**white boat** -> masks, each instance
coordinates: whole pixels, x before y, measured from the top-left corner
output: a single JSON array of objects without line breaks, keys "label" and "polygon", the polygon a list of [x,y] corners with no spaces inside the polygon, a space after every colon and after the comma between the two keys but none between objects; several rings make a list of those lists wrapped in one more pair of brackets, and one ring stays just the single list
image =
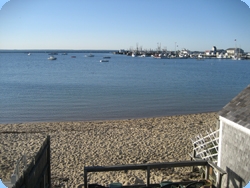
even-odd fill
[{"label": "white boat", "polygon": [[170,55],[170,58],[177,58],[177,56],[175,55]]},{"label": "white boat", "polygon": [[218,55],[217,58],[220,59],[224,58],[224,55],[222,53]]},{"label": "white boat", "polygon": [[28,56],[32,55],[30,54],[32,53],[28,53]]},{"label": "white boat", "polygon": [[168,59],[168,56],[165,54],[155,54],[151,57],[158,59]]},{"label": "white boat", "polygon": [[47,59],[50,60],[56,60],[57,58],[53,56],[51,56]]},{"label": "white boat", "polygon": [[189,57],[185,54],[179,54],[179,59],[187,59]]},{"label": "white boat", "polygon": [[200,59],[204,58],[201,53],[198,55],[198,59]]},{"label": "white boat", "polygon": [[[235,53],[232,57],[233,60],[241,60],[241,55],[239,51],[237,52],[239,53]],[[235,50],[236,52],[236,49]]]},{"label": "white boat", "polygon": [[250,53],[247,53],[246,58],[246,59],[250,59]]},{"label": "white boat", "polygon": [[102,60],[99,61],[101,62],[108,62],[110,61],[106,59],[102,59]]},{"label": "white boat", "polygon": [[201,55],[203,54],[199,54],[197,57],[197,60],[200,60],[204,61],[205,57],[203,56]]},{"label": "white boat", "polygon": [[147,54],[143,54],[138,57],[149,57],[151,56]]},{"label": "white boat", "polygon": [[137,57],[137,53],[132,53],[131,56],[133,57]]},{"label": "white boat", "polygon": [[89,55],[85,55],[85,57],[94,57],[94,55],[92,54],[87,54]]},{"label": "white boat", "polygon": [[237,51],[237,47],[236,49],[235,47],[234,54],[232,57],[233,60],[241,60],[241,53],[239,48],[238,47],[238,52],[235,51]]},{"label": "white boat", "polygon": [[241,57],[239,56],[232,56],[232,59],[235,60],[241,60]]}]

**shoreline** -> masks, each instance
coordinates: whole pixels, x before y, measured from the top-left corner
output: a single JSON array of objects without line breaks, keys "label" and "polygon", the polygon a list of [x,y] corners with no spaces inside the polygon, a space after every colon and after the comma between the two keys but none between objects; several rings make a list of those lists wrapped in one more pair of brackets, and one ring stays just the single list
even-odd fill
[{"label": "shoreline", "polygon": [[[217,112],[210,112],[208,113],[201,113],[184,115],[131,119],[113,120],[54,122],[43,122],[7,124],[0,124],[1,134],[0,143],[2,143],[3,151],[0,155],[0,174],[5,181],[13,171],[14,161],[25,151],[29,161],[35,153],[40,147],[42,142],[46,135],[50,135],[51,139],[51,171],[53,183],[56,183],[59,178],[69,178],[68,186],[73,187],[80,187],[83,183],[83,172],[84,166],[106,166],[122,164],[136,164],[160,162],[168,162],[186,160],[190,160],[189,154],[192,150],[191,138],[199,134],[206,135],[206,130],[210,129],[215,130],[218,120]],[[125,185],[134,184],[145,182],[145,172],[137,171],[130,171],[126,173],[120,172],[94,173],[90,173],[88,177],[90,183],[98,183],[103,185],[107,185],[112,181],[118,181]],[[169,169],[158,171],[152,171],[152,182],[158,183],[163,180],[169,179],[174,180],[190,180],[199,178],[199,175],[188,172],[188,168],[180,168],[176,169]],[[17,134],[15,131],[22,132]]]},{"label": "shoreline", "polygon": [[154,116],[137,117],[123,118],[117,118],[99,119],[93,119],[77,120],[66,120],[62,121],[58,120],[46,121],[26,121],[20,122],[22,121],[10,122],[0,122],[0,125],[19,124],[24,124],[45,123],[58,123],[75,122],[89,122],[106,121],[111,121],[128,120],[146,119],[151,118],[160,118],[172,116],[183,116],[195,114],[200,114],[213,113],[217,113],[219,112],[211,111],[204,111],[206,112],[189,113],[183,113],[170,115]]}]

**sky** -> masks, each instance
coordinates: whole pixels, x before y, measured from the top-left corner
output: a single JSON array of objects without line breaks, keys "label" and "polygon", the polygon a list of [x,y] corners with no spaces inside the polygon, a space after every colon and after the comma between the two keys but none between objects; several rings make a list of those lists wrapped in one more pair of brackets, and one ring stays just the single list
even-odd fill
[{"label": "sky", "polygon": [[137,46],[146,50],[155,49],[159,46],[168,50],[180,50],[184,48],[194,51],[196,50],[200,51],[211,50],[214,45],[219,49],[223,49],[239,47],[246,52],[250,52],[250,0],[171,0],[127,0],[125,1],[113,0],[12,0],[8,1],[4,0],[0,0],[0,49],[46,49],[103,50],[136,49]]}]

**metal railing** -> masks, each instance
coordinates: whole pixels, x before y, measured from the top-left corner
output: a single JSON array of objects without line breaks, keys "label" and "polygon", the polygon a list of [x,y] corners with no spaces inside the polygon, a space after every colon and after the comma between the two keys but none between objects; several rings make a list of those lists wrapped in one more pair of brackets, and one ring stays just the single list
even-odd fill
[{"label": "metal railing", "polygon": [[88,184],[87,179],[88,172],[105,172],[109,171],[138,170],[146,170],[147,172],[147,186],[151,185],[150,184],[150,170],[153,169],[171,168],[176,167],[185,167],[202,166],[206,166],[205,179],[209,179],[209,171],[211,167],[217,171],[218,171],[219,176],[218,181],[216,184],[217,188],[221,188],[221,182],[222,176],[227,173],[226,172],[213,163],[209,161],[203,160],[197,160],[195,161],[186,161],[172,162],[162,163],[142,164],[133,164],[127,165],[107,166],[100,166],[84,167],[84,188],[88,188]]}]

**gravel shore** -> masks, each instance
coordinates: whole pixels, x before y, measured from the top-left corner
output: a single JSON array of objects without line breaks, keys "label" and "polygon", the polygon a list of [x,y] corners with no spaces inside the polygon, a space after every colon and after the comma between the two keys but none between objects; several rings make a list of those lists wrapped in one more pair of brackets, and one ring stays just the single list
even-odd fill
[{"label": "gravel shore", "polygon": [[[138,164],[158,162],[166,162],[191,160],[188,154],[192,152],[192,144],[190,139],[199,134],[206,135],[206,131],[210,129],[215,130],[218,121],[218,117],[217,113],[201,113],[197,114],[183,115],[137,119],[115,120],[84,122],[58,122],[36,123],[4,124],[0,124],[0,177],[4,180],[9,180],[14,168],[15,161],[25,152],[28,157],[29,162],[39,149],[46,136],[50,134],[51,140],[51,165],[52,183],[57,184],[59,178],[69,178],[68,183],[69,187],[82,187],[83,183],[83,172],[84,166],[104,166],[126,164]],[[126,172],[89,173],[88,177],[88,183],[98,183],[103,185],[107,185],[111,182],[119,182],[125,185],[146,183],[146,175],[145,171],[130,171]],[[200,174],[190,172],[190,168],[174,168],[176,169],[156,170],[151,172],[151,183],[158,183],[163,180],[173,180],[178,181],[198,179]]]}]

